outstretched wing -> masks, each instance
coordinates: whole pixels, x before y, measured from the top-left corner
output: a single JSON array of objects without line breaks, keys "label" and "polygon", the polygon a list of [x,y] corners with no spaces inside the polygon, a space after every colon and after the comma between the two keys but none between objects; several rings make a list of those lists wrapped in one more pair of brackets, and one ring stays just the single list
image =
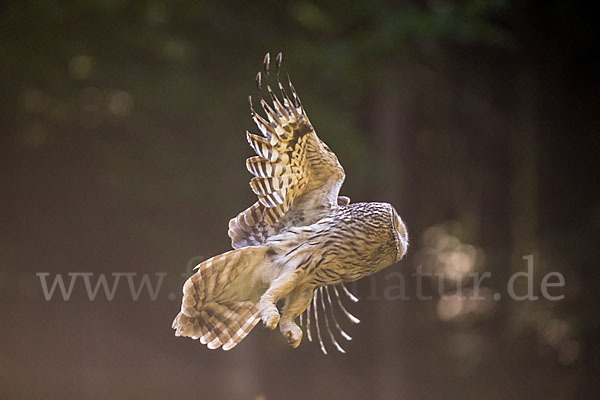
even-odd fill
[{"label": "outstretched wing", "polygon": [[[344,353],[346,352],[336,339],[334,331],[338,333],[347,341],[353,340],[343,329],[340,325],[335,315],[333,297],[336,301],[337,306],[342,313],[354,324],[360,323],[360,320],[350,313],[342,303],[337,286],[341,287],[342,291],[354,304],[360,300],[346,288],[342,282],[336,285],[332,285],[316,288],[313,293],[312,301],[304,313],[299,316],[301,327],[305,321],[307,337],[310,342],[313,341],[311,325],[311,311],[314,317],[314,324],[318,340],[321,350],[324,354],[328,354],[326,349],[325,342],[322,337],[321,332],[322,327],[319,322],[319,313],[322,311],[321,317],[325,323],[326,333],[328,334],[330,341],[339,352]],[[330,294],[329,287],[333,288],[333,294]],[[330,316],[334,324],[330,324]],[[329,312],[325,311],[328,307]],[[327,303],[324,301],[326,297]]]},{"label": "outstretched wing", "polygon": [[[259,101],[267,117],[262,116],[256,111],[250,97],[250,109],[252,117],[262,135],[247,132],[247,140],[257,155],[246,160],[246,168],[255,176],[250,182],[251,188],[258,198],[258,202],[230,221],[229,232],[234,248],[262,243],[268,237],[281,231],[286,227],[312,224],[338,206],[338,195],[345,176],[344,171],[337,158],[324,142],[319,139],[292,84],[288,79],[291,98],[279,79],[280,53],[277,58],[277,86],[280,93],[276,95],[270,85],[266,86],[270,104],[264,98]],[[265,58],[265,75],[269,74],[269,54]],[[260,88],[261,73],[256,77]]]}]

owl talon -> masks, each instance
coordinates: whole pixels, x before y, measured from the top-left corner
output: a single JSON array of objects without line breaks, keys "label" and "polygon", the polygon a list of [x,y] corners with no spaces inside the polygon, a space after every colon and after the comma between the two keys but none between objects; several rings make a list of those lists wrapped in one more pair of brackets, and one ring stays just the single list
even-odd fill
[{"label": "owl talon", "polygon": [[265,327],[271,330],[274,330],[277,326],[279,322],[280,318],[280,314],[276,312],[275,314],[263,315],[262,320],[263,323]]},{"label": "owl talon", "polygon": [[293,348],[297,348],[300,344],[302,339],[303,334],[301,329],[297,326],[293,325],[295,326],[290,327],[290,330],[288,330],[283,334],[286,338],[288,345],[289,345]]},{"label": "owl talon", "polygon": [[284,319],[280,323],[280,328],[281,332],[284,336],[288,344],[293,348],[297,348],[300,344],[302,339],[303,333],[301,328],[291,320],[284,315]]}]

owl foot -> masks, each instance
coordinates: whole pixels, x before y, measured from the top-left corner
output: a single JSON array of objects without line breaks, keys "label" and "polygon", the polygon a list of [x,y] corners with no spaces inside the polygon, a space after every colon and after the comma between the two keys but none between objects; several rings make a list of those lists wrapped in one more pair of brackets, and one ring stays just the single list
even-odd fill
[{"label": "owl foot", "polygon": [[265,327],[271,330],[274,330],[277,326],[279,322],[280,318],[279,312],[278,312],[277,308],[273,306],[273,307],[266,310],[267,311],[262,312],[262,316],[261,318],[263,323]]},{"label": "owl foot", "polygon": [[302,339],[303,333],[301,328],[294,323],[284,324],[283,321],[280,325],[282,334],[284,335],[286,339],[288,344],[293,348],[297,348],[300,344]]}]

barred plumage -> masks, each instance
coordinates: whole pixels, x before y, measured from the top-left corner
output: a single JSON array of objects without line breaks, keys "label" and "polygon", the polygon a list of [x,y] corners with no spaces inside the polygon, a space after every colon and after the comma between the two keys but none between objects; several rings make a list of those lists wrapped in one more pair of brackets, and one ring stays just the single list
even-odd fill
[{"label": "barred plumage", "polygon": [[[278,325],[291,347],[297,347],[301,342],[302,330],[296,323],[297,318],[305,320],[308,339],[312,341],[313,326],[322,351],[326,353],[324,336],[339,352],[345,352],[333,331],[346,340],[352,340],[335,317],[334,305],[353,323],[360,322],[346,308],[340,298],[340,292],[354,302],[359,300],[343,284],[372,274],[400,260],[405,254],[408,242],[405,226],[393,207],[386,203],[350,203],[350,199],[338,194],[346,174],[334,154],[317,136],[292,84],[288,82],[290,98],[279,79],[282,56],[280,52],[275,60],[279,97],[268,83],[266,88],[271,104],[261,98],[260,103],[267,119],[255,111],[250,98],[250,114],[263,136],[247,132],[247,141],[257,155],[246,160],[247,169],[254,175],[250,182],[251,189],[257,195],[258,201],[229,222],[229,234],[234,250],[214,257],[200,264],[197,271],[184,285],[181,311],[172,323],[177,335],[191,337],[212,348],[231,349],[241,341],[261,319],[266,327],[273,329]],[[264,79],[270,74],[270,57],[268,53],[264,59]],[[286,303],[280,313],[275,304],[283,297]],[[260,71],[255,79],[260,90],[264,81]]]}]

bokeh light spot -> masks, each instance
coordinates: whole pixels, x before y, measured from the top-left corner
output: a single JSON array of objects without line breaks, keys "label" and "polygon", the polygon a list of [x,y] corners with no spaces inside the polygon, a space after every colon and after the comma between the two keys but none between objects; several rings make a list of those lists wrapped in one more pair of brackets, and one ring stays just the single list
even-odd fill
[{"label": "bokeh light spot", "polygon": [[84,55],[80,55],[72,58],[69,62],[68,66],[71,77],[77,80],[83,80],[89,78],[92,72],[93,68],[93,62],[91,57]]},{"label": "bokeh light spot", "polygon": [[117,116],[123,117],[129,115],[133,108],[134,104],[132,96],[128,93],[124,91],[117,91],[109,95],[108,100],[108,108],[111,113]]}]

